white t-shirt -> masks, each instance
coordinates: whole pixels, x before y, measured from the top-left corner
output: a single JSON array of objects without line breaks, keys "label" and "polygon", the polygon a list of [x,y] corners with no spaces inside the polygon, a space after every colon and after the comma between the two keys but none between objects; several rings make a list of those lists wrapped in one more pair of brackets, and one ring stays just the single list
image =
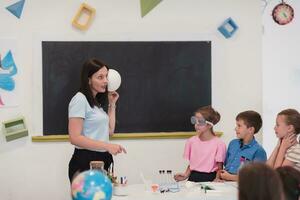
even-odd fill
[{"label": "white t-shirt", "polygon": [[[80,92],[78,92],[71,100],[69,104],[69,108],[68,117],[71,118],[83,118],[83,127],[82,132],[81,134],[91,139],[105,142],[109,141],[109,118],[107,114],[103,109],[96,106],[93,107],[95,108],[91,108],[85,96],[85,95]],[[99,150],[91,149],[90,150],[103,152],[106,150]],[[81,147],[77,147],[75,148],[79,148]]]}]

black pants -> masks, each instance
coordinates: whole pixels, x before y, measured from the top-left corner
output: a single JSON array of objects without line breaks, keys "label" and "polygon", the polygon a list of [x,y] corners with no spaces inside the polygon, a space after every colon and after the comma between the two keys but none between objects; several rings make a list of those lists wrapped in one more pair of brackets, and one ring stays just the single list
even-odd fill
[{"label": "black pants", "polygon": [[188,179],[188,181],[199,182],[206,182],[213,181],[216,177],[216,172],[212,172],[208,173],[205,172],[191,171],[191,173]]},{"label": "black pants", "polygon": [[68,175],[69,173],[69,179],[71,183],[73,179],[75,174],[80,172],[85,171],[90,169],[90,162],[93,161],[103,161],[104,163],[104,168],[107,172],[108,170],[108,169],[113,162],[113,158],[111,154],[107,152],[102,152],[92,151],[84,149],[79,149],[75,148],[73,155],[69,163],[69,170]]}]

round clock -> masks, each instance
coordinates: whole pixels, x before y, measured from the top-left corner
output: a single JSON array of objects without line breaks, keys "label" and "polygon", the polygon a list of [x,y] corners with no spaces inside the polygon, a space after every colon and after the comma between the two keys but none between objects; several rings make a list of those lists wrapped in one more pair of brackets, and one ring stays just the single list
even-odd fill
[{"label": "round clock", "polygon": [[294,16],[294,11],[292,7],[290,5],[283,2],[279,4],[273,9],[272,16],[275,22],[279,24],[280,25],[284,25],[289,23],[293,20]]}]

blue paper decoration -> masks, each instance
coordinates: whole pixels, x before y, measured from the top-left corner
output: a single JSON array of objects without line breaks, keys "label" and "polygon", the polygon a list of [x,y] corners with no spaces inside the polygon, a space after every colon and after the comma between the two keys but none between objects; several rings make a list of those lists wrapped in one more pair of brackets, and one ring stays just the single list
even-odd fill
[{"label": "blue paper decoration", "polygon": [[15,82],[12,76],[15,76],[13,75],[17,74],[17,67],[14,61],[13,56],[10,50],[3,59],[2,62],[2,69],[8,71],[8,73],[0,73],[0,89],[4,89],[5,90],[10,91],[14,90],[15,86]]},{"label": "blue paper decoration", "polygon": [[218,30],[223,34],[225,38],[229,38],[232,37],[233,34],[237,31],[238,27],[236,23],[231,19],[233,18],[229,18],[225,20],[222,25],[218,27]]},{"label": "blue paper decoration", "polygon": [[5,8],[18,18],[20,18],[22,13],[25,1],[26,0],[23,0],[19,1]]}]

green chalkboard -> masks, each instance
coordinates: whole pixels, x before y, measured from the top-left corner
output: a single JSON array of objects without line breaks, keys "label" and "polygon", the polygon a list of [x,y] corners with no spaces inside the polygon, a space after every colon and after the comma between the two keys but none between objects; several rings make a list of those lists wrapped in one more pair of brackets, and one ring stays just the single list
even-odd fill
[{"label": "green chalkboard", "polygon": [[42,41],[43,87],[43,131],[44,135],[61,134],[67,134],[68,116],[68,104],[73,95],[78,91],[80,82],[80,73],[82,65],[86,60],[92,57],[100,59],[111,68],[115,69],[121,74],[122,80],[121,86],[118,90],[120,96],[117,106],[117,112],[116,133],[134,133],[191,131],[195,128],[189,122],[190,117],[198,107],[211,104],[211,41],[137,41],[113,41],[99,42],[94,41],[90,42],[82,41]]}]

